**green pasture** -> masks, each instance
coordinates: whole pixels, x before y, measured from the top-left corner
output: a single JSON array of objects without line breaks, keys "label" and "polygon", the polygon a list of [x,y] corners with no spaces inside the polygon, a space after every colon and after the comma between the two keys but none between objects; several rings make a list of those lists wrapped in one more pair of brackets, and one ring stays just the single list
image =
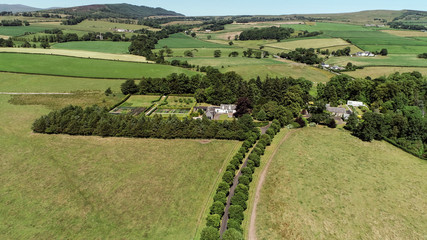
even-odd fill
[{"label": "green pasture", "polygon": [[94,90],[105,91],[109,86],[115,94],[120,93],[120,85],[126,80],[114,79],[93,79],[87,78],[65,77],[53,76],[10,73],[0,72],[0,92],[7,92],[30,93],[69,92],[81,90]]},{"label": "green pasture", "polygon": [[227,48],[231,46],[227,45],[223,45],[209,42],[200,40],[196,38],[194,38],[183,33],[175,33],[177,34],[170,35],[168,38],[162,39],[157,43],[156,48],[162,48],[166,46],[170,48]]},{"label": "green pasture", "polygon": [[189,109],[193,107],[196,103],[197,102],[195,98],[191,97],[170,96],[168,96],[167,101],[166,99],[167,103],[168,104],[159,106],[159,108],[164,108],[183,109]]},{"label": "green pasture", "polygon": [[376,78],[384,76],[388,76],[395,73],[396,72],[400,72],[400,73],[417,71],[424,75],[427,75],[427,66],[423,67],[401,67],[391,66],[387,67],[377,66],[378,67],[372,66],[374,67],[366,67],[363,69],[359,69],[355,71],[344,73],[346,74],[356,78],[363,78],[367,77]]},{"label": "green pasture", "polygon": [[427,67],[427,62],[423,59],[417,58],[417,56],[408,54],[390,54],[387,56],[363,57],[333,57],[327,60],[326,63],[331,64],[336,64],[341,66],[345,66],[348,62],[352,62],[354,64],[358,66],[404,66],[423,67]]},{"label": "green pasture", "polygon": [[34,120],[49,112],[47,108],[40,106],[13,105],[9,103],[10,95],[0,95],[0,118],[2,122],[0,126],[0,161],[1,165],[0,172],[0,214],[0,239],[47,239],[62,238],[95,239],[99,238],[132,239],[193,239],[197,228],[202,228],[206,207],[211,199],[210,194],[226,165],[242,143],[235,141],[166,140],[154,139],[111,138],[77,136],[33,134],[30,129]]},{"label": "green pasture", "polygon": [[[243,55],[243,51],[247,50],[246,49],[238,48],[223,48],[221,45],[221,48],[176,48],[170,49],[173,51],[172,56],[175,57],[190,59],[202,57],[209,57],[214,58],[214,51],[219,50],[221,51],[221,58],[224,57],[228,57],[228,55],[232,52],[238,52],[240,59]],[[193,53],[194,57],[184,57],[184,52],[186,51],[190,51]],[[161,49],[157,49],[155,51],[157,52]]]},{"label": "green pasture", "polygon": [[425,183],[427,179],[427,162],[417,158],[385,142],[364,142],[344,130],[323,128],[306,128],[295,132],[281,146],[271,162],[261,193],[257,209],[256,234],[258,239],[423,239],[427,234],[427,220],[424,216],[427,208],[427,189]]},{"label": "green pasture", "polygon": [[184,73],[191,76],[197,74],[196,72],[172,66],[152,64],[114,61],[78,58],[48,55],[28,54],[2,53],[0,55],[0,71],[6,71],[24,73],[32,73],[79,77],[113,78],[131,78],[152,77],[164,77],[172,73]]},{"label": "green pasture", "polygon": [[122,54],[130,52],[128,50],[130,43],[128,42],[123,42],[101,41],[79,41],[77,42],[72,42],[60,43],[52,45],[53,50],[54,49],[60,49],[81,50],[98,52],[109,53]]},{"label": "green pasture", "polygon": [[[124,29],[135,30],[147,28],[146,26],[133,24],[115,23],[107,21],[101,20],[94,21],[92,20],[84,20],[84,21],[76,25],[60,25],[58,28],[62,29],[75,30],[83,31],[88,32],[115,32],[112,30],[117,29]],[[119,33],[117,34],[121,34],[123,33]]]},{"label": "green pasture", "polygon": [[28,26],[0,26],[0,35],[9,36],[19,36],[23,35],[28,32],[29,33],[35,33],[45,31],[43,30],[51,28],[49,27]]}]

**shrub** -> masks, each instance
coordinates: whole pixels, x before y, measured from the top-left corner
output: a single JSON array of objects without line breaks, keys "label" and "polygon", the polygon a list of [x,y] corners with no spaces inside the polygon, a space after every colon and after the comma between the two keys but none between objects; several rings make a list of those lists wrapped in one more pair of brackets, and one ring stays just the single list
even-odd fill
[{"label": "shrub", "polygon": [[230,187],[228,183],[224,181],[223,181],[218,185],[217,192],[226,192],[228,193]]},{"label": "shrub", "polygon": [[224,240],[244,240],[242,233],[237,230],[238,229],[230,228],[225,231],[222,238]]},{"label": "shrub", "polygon": [[252,181],[252,177],[253,171],[248,167],[243,167],[241,173],[242,171],[242,175],[247,176],[250,180],[251,181]]},{"label": "shrub", "polygon": [[234,165],[236,169],[238,168],[241,162],[238,160],[234,158],[230,161],[231,162],[229,163]]},{"label": "shrub", "polygon": [[226,171],[223,176],[222,179],[222,180],[230,185],[231,185],[233,181],[234,175],[232,172],[228,171]]},{"label": "shrub", "polygon": [[266,145],[264,142],[258,142],[256,146],[260,148],[262,150],[262,154],[260,155],[263,155],[265,151]]},{"label": "shrub", "polygon": [[[239,150],[238,154],[239,152],[241,155],[245,155],[247,151],[247,148],[246,148],[242,146]],[[243,160],[243,157],[242,158]]]},{"label": "shrub", "polygon": [[244,210],[242,206],[238,205],[231,205],[229,209],[229,218],[237,221],[241,224],[244,218],[244,213],[243,215]]},{"label": "shrub", "polygon": [[217,201],[213,203],[210,209],[210,214],[217,214],[221,216],[224,214],[224,204],[221,202]]},{"label": "shrub", "polygon": [[246,140],[244,141],[242,146],[246,149],[245,153],[246,153],[248,149],[252,147],[253,143],[250,142],[252,141]]},{"label": "shrub", "polygon": [[219,230],[213,227],[206,227],[202,230],[200,240],[218,240],[220,237]]},{"label": "shrub", "polygon": [[235,165],[230,163],[226,168],[226,171],[235,172],[235,171],[237,168]]},{"label": "shrub", "polygon": [[240,223],[237,221],[233,219],[229,219],[227,223],[227,228],[230,229],[235,229],[240,232],[243,233],[243,230]]},{"label": "shrub", "polygon": [[256,146],[253,150],[251,155],[255,153],[256,154],[260,156],[264,154],[264,149],[263,151],[260,147]]},{"label": "shrub", "polygon": [[[235,193],[237,193],[241,192],[247,195],[249,195],[249,189],[246,185],[239,183],[236,188],[235,191]],[[240,181],[240,178],[239,179]]]},{"label": "shrub", "polygon": [[258,142],[262,142],[265,143],[266,146],[270,146],[272,140],[270,136],[266,134],[264,134],[260,137],[260,141]]},{"label": "shrub", "polygon": [[213,200],[214,198],[214,202],[220,202],[224,204],[225,205],[227,201],[227,197],[225,192],[217,192],[214,197]]},{"label": "shrub", "polygon": [[221,216],[217,214],[212,214],[214,215],[209,215],[206,219],[207,221],[206,226],[209,227],[213,227],[218,229],[220,225],[221,220]]}]

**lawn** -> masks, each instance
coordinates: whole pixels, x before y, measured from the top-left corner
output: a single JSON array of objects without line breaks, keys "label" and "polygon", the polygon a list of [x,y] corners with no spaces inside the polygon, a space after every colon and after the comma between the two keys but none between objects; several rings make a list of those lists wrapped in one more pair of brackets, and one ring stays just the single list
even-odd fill
[{"label": "lawn", "polygon": [[159,100],[160,98],[160,96],[152,95],[132,95],[126,102],[119,106],[126,107],[150,107],[153,103],[154,102]]},{"label": "lawn", "polygon": [[52,239],[57,238],[100,239],[191,239],[195,237],[196,228],[200,228],[204,220],[199,216],[205,216],[205,209],[211,199],[210,194],[225,162],[229,162],[241,143],[234,141],[167,140],[147,139],[107,138],[60,135],[49,135],[33,134],[30,129],[32,122],[43,114],[49,113],[47,108],[40,106],[12,105],[8,103],[9,96],[1,94],[0,129],[0,183],[0,239]]},{"label": "lawn", "polygon": [[425,183],[427,179],[427,162],[419,159],[385,142],[363,142],[344,130],[323,128],[306,128],[295,132],[279,149],[270,166],[261,194],[257,212],[257,239],[423,239],[427,234],[427,219],[425,218],[427,206],[427,189]]},{"label": "lawn", "polygon": [[131,78],[152,77],[164,77],[173,73],[184,73],[191,76],[198,73],[181,68],[165,65],[113,61],[89,59],[70,57],[45,55],[31,54],[0,53],[0,71],[6,71],[24,73],[31,73],[55,75],[65,76],[103,78]]},{"label": "lawn", "polygon": [[8,73],[0,72],[0,92],[7,92],[30,93],[34,92],[38,93],[47,92],[68,92],[80,90],[97,90],[104,91],[110,86],[112,90],[116,94],[120,93],[120,85],[125,81],[118,79],[91,79],[85,78],[63,77],[40,75],[34,75],[14,73]]},{"label": "lawn", "polygon": [[167,38],[160,40],[156,46],[157,49],[167,46],[170,48],[227,48],[231,46],[227,45],[223,45],[204,41],[194,38],[183,33],[177,33],[172,35],[171,35]]},{"label": "lawn", "polygon": [[165,105],[160,106],[160,108],[165,108],[184,109],[188,109],[192,108],[195,104],[196,103],[196,99],[192,97],[188,97],[172,96],[168,96],[167,100],[167,104]]},{"label": "lawn", "polygon": [[6,26],[0,26],[0,35],[11,36],[20,36],[25,34],[26,32],[30,32],[35,33],[44,31],[45,29],[49,29],[50,27],[29,26],[10,26],[4,27]]},{"label": "lawn", "polygon": [[77,42],[73,42],[59,43],[52,46],[53,49],[62,49],[79,50],[99,52],[108,53],[122,54],[130,52],[128,50],[130,43],[128,42],[123,42],[101,41],[79,41]]}]

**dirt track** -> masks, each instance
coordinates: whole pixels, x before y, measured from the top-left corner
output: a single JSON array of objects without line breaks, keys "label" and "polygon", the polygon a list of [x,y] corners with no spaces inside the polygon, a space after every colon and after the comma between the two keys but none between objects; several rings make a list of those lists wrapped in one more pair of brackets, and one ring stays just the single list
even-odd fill
[{"label": "dirt track", "polygon": [[257,239],[256,234],[256,210],[260,195],[260,191],[264,182],[271,162],[280,147],[290,136],[293,131],[291,131],[286,134],[282,139],[279,144],[276,148],[273,153],[270,157],[260,176],[256,189],[253,207],[252,210],[250,217],[249,234],[248,239],[251,240],[255,240]]}]

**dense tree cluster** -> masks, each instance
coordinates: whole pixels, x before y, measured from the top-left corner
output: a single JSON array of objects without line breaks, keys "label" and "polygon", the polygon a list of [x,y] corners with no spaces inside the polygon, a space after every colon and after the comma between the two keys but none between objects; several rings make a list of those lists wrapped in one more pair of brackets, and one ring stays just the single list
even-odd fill
[{"label": "dense tree cluster", "polygon": [[239,40],[254,40],[269,39],[273,39],[280,40],[290,38],[291,34],[294,33],[294,29],[290,28],[286,28],[278,27],[272,26],[274,27],[264,28],[256,28],[243,31],[239,36]]},{"label": "dense tree cluster", "polygon": [[203,30],[220,31],[225,29],[225,25],[234,23],[233,22],[233,20],[221,19],[215,20],[217,19],[213,19],[213,20],[206,21],[202,24],[206,25],[199,30]]},{"label": "dense tree cluster", "polygon": [[27,26],[31,25],[26,21],[22,21],[18,19],[13,19],[15,20],[1,20],[0,25],[1,26],[23,26],[23,25]]},{"label": "dense tree cluster", "polygon": [[13,47],[14,45],[13,41],[10,39],[4,40],[6,39],[0,38],[0,47]]},{"label": "dense tree cluster", "polygon": [[188,118],[181,121],[176,116],[172,115],[168,118],[164,118],[158,114],[153,117],[146,117],[144,113],[136,117],[129,115],[111,115],[107,109],[96,106],[88,107],[84,109],[76,106],[69,106],[60,110],[52,112],[36,120],[33,124],[32,130],[37,133],[58,134],[83,135],[94,135],[106,137],[112,136],[117,137],[163,138],[165,139],[182,138],[230,139],[235,140],[244,140],[252,136],[252,132],[257,132],[250,116],[243,117],[237,120],[220,122],[216,121],[212,121],[205,118],[201,120],[195,120]]},{"label": "dense tree cluster", "polygon": [[235,19],[236,23],[241,23],[258,22],[268,22],[277,21],[281,21],[285,20],[282,18],[276,17],[240,17]]},{"label": "dense tree cluster", "polygon": [[418,58],[422,58],[427,59],[427,53],[421,53],[423,54],[419,54],[418,57]]},{"label": "dense tree cluster", "polygon": [[334,56],[350,56],[351,48],[349,47],[347,47],[343,49],[339,49],[335,51],[331,51],[333,52],[331,54]]},{"label": "dense tree cluster", "polygon": [[67,19],[63,20],[61,24],[64,25],[76,25],[87,19],[86,17],[78,17],[71,16],[67,17]]},{"label": "dense tree cluster", "polygon": [[298,33],[298,37],[312,37],[317,36],[323,34],[323,32],[321,31],[307,32],[309,31],[305,30],[303,31]]},{"label": "dense tree cluster", "polygon": [[295,61],[312,65],[313,64],[320,64],[323,60],[323,58],[319,58],[314,49],[312,48],[307,49],[303,48],[298,48],[294,51],[290,51],[292,52],[286,53],[284,52],[280,54],[280,57]]},{"label": "dense tree cluster", "polygon": [[400,29],[417,30],[427,30],[427,27],[422,25],[406,24],[402,22],[390,22],[388,25],[391,27],[389,28]]}]

